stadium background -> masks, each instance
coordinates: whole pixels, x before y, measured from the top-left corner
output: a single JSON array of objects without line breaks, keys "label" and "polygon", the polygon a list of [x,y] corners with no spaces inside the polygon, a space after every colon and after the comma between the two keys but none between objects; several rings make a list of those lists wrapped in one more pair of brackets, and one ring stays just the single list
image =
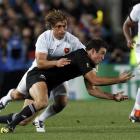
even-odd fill
[{"label": "stadium background", "polygon": [[[85,44],[87,40],[91,39],[95,37],[101,37],[105,39],[108,43],[110,47],[109,52],[106,57],[103,63],[100,67],[102,67],[101,70],[99,69],[99,75],[112,76],[116,75],[123,71],[127,70],[131,70],[137,75],[136,71],[135,62],[131,63],[131,59],[135,57],[131,58],[129,50],[126,45],[124,37],[122,33],[122,25],[132,6],[134,1],[130,0],[129,1],[121,0],[56,0],[0,0],[0,65],[0,97],[6,94],[9,89],[17,86],[17,84],[26,70],[28,69],[32,62],[34,58],[34,45],[39,34],[41,34],[46,28],[44,18],[47,12],[52,9],[60,9],[65,11],[69,16],[69,23],[68,30],[76,36]],[[85,93],[87,92],[83,83],[82,77],[76,79],[69,82],[70,87],[69,94],[70,99],[93,99]],[[136,92],[139,82],[139,76],[137,76],[129,82],[125,84],[111,86],[107,88],[103,87],[107,91],[115,93],[117,91],[124,90],[126,95],[127,93],[130,97],[135,98]],[[133,34],[135,35],[136,28]]]},{"label": "stadium background", "polygon": [[[70,16],[69,25],[69,31],[78,37],[84,44],[89,39],[98,36],[100,36],[106,40],[110,47],[109,52],[101,66],[99,66],[99,75],[112,76],[116,75],[123,71],[128,70],[133,71],[137,76],[127,83],[108,87],[102,87],[106,90],[114,93],[117,91],[124,90],[131,98],[135,98],[137,88],[140,82],[139,73],[136,66],[134,57],[131,58],[130,53],[127,47],[122,31],[122,25],[131,8],[132,4],[135,0],[0,0],[0,97],[6,94],[9,89],[16,87],[23,74],[27,70],[34,58],[34,46],[37,36],[45,30],[45,26],[44,17],[49,10],[54,8],[57,9],[61,9],[67,12]],[[72,81],[69,82],[70,86],[69,95],[70,99],[74,99],[68,103],[67,107],[60,113],[50,118],[45,122],[46,128],[46,133],[41,134],[36,132],[34,127],[30,124],[25,127],[18,126],[14,134],[0,134],[0,139],[5,140],[45,140],[87,140],[139,140],[140,136],[140,124],[133,124],[129,122],[128,117],[134,103],[134,100],[129,100],[122,102],[118,102],[102,100],[92,100],[93,98],[88,95],[82,80],[82,76]],[[7,114],[14,112],[20,112],[23,102],[12,102],[5,109],[0,112],[0,115]],[[75,101],[75,99],[84,99],[82,100]],[[4,126],[0,123],[0,127]]]}]

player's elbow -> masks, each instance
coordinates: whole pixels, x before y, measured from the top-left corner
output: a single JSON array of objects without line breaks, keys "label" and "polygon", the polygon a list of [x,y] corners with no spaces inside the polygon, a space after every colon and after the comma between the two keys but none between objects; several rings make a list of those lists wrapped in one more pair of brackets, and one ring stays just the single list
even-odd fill
[{"label": "player's elbow", "polygon": [[124,22],[123,27],[123,32],[125,32],[130,28],[127,22]]},{"label": "player's elbow", "polygon": [[43,65],[42,61],[37,61],[37,66],[39,69],[43,69],[44,67],[44,63]]},{"label": "player's elbow", "polygon": [[133,27],[135,24],[133,22],[126,20],[123,25],[123,31],[126,31]]},{"label": "player's elbow", "polygon": [[94,96],[94,94],[93,90],[89,89],[87,90],[89,95],[92,96]]},{"label": "player's elbow", "polygon": [[37,66],[40,70],[41,68],[42,70],[43,66],[38,64]]},{"label": "player's elbow", "polygon": [[94,94],[96,87],[97,86],[93,86],[89,83],[87,83],[86,86],[87,90],[89,95],[94,96],[93,94]]},{"label": "player's elbow", "polygon": [[94,86],[100,86],[101,84],[101,82],[97,79],[91,79],[90,82],[91,85]]},{"label": "player's elbow", "polygon": [[85,77],[87,80],[89,84],[89,85],[96,86],[100,85],[102,81],[100,77],[96,76],[97,75],[92,72],[91,72],[86,75],[85,76]]},{"label": "player's elbow", "polygon": [[123,27],[123,32],[125,32],[125,31],[126,26],[124,22]]},{"label": "player's elbow", "polygon": [[96,98],[96,87],[94,86],[90,86],[92,87],[88,87],[87,90],[89,95],[91,96],[95,96]]}]

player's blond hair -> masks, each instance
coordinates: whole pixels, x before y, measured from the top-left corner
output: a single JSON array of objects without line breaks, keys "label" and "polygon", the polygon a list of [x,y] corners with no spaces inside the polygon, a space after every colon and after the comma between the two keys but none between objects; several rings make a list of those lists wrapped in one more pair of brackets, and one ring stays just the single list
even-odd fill
[{"label": "player's blond hair", "polygon": [[56,24],[57,23],[62,21],[67,20],[67,17],[65,13],[60,10],[55,10],[55,9],[51,11],[46,15],[45,19],[46,23],[46,25],[51,27],[51,28],[55,26]]}]

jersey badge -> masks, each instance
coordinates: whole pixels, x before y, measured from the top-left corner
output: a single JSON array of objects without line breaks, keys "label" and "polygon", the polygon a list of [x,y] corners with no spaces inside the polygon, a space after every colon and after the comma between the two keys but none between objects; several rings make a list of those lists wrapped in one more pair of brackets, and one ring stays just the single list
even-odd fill
[{"label": "jersey badge", "polygon": [[70,52],[70,48],[64,48],[65,55],[66,54]]}]

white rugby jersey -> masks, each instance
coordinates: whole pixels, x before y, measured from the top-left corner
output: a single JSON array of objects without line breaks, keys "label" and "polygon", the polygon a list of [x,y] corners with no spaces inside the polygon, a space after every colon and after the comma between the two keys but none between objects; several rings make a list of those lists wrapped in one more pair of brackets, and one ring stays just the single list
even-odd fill
[{"label": "white rugby jersey", "polygon": [[130,14],[130,18],[133,20],[131,21],[138,22],[138,39],[137,44],[140,44],[140,4],[136,4],[133,8]]},{"label": "white rugby jersey", "polygon": [[[59,40],[54,37],[53,32],[52,30],[48,30],[44,32],[39,36],[35,45],[36,49],[36,53],[37,52],[47,53],[48,55],[48,57],[56,57],[63,56],[73,51],[83,48],[85,49],[85,47],[79,40],[79,39],[68,32],[66,32],[63,39]],[[35,59],[30,69],[32,69],[32,68],[37,66],[36,60]]]}]

